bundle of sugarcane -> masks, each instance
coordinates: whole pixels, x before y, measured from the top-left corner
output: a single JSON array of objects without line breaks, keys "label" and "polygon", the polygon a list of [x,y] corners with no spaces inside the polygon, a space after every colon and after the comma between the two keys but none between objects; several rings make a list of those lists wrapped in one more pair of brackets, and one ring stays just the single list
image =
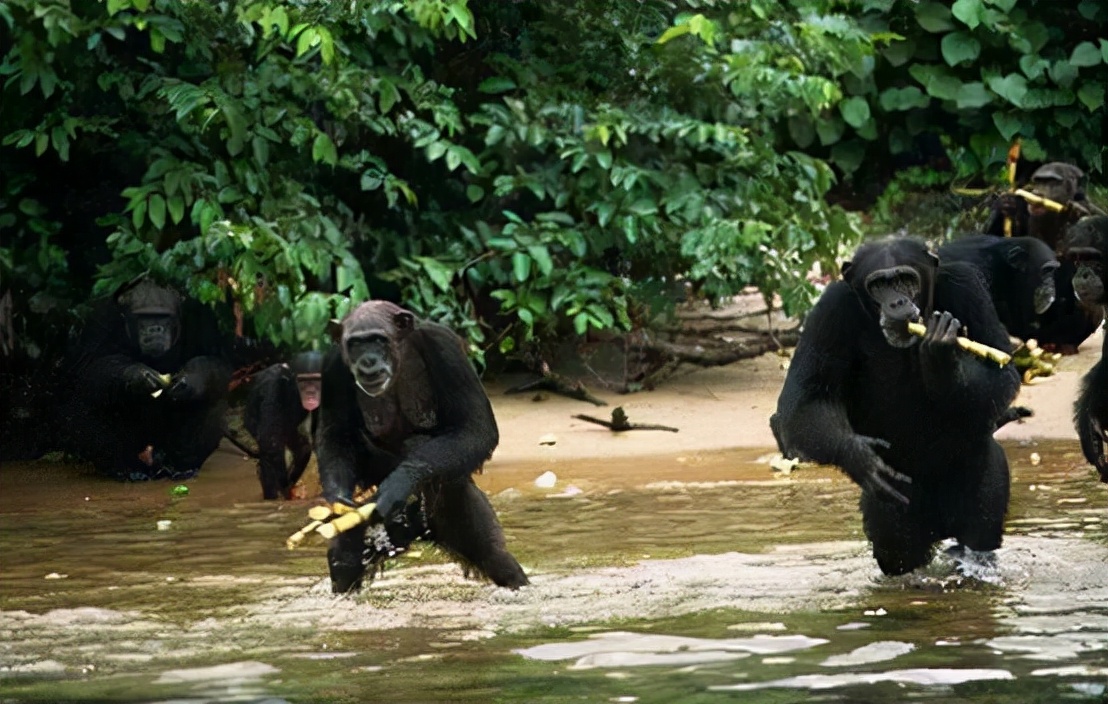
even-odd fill
[{"label": "bundle of sugarcane", "polygon": [[314,532],[325,538],[330,539],[357,526],[370,521],[376,506],[375,502],[358,505],[350,505],[336,502],[329,506],[315,506],[308,510],[309,523],[286,540],[286,547],[290,550],[297,548],[307,536]]}]

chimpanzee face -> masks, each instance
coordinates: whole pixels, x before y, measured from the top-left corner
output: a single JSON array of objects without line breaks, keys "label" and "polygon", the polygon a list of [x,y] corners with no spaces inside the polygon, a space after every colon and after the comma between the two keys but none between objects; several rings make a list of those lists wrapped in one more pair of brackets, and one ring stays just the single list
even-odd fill
[{"label": "chimpanzee face", "polygon": [[376,397],[385,393],[398,372],[400,343],[414,326],[415,319],[411,313],[394,304],[382,301],[369,301],[355,308],[342,323],[340,343],[344,360],[354,377],[356,385],[369,396]]},{"label": "chimpanzee face", "polygon": [[1108,306],[1108,292],[1106,292],[1108,272],[1108,217],[1104,216],[1085,217],[1071,228],[1065,244],[1065,256],[1076,265],[1076,271],[1071,281],[1077,299],[1088,306]]},{"label": "chimpanzee face", "polygon": [[143,279],[130,285],[116,295],[116,299],[126,315],[128,333],[142,355],[149,358],[158,358],[169,352],[177,342],[180,332],[179,314],[180,306],[180,297],[173,289],[159,285],[147,279]]},{"label": "chimpanzee face", "polygon": [[[1084,176],[1083,172],[1073,165],[1059,162],[1053,162],[1044,165],[1035,171],[1031,177],[1028,190],[1045,198],[1064,204],[1074,200],[1080,190],[1081,180]],[[1043,215],[1048,212],[1044,206],[1035,204],[1029,204],[1029,213],[1033,216]]]},{"label": "chimpanzee face", "polygon": [[1056,297],[1055,272],[1060,265],[1057,261],[1051,261],[1042,265],[1039,272],[1040,280],[1039,284],[1035,289],[1033,297],[1033,304],[1034,312],[1038,315],[1042,315],[1051,307]]},{"label": "chimpanzee face", "polygon": [[910,238],[887,238],[859,247],[852,262],[845,262],[842,270],[844,278],[865,301],[867,308],[876,309],[881,330],[888,344],[894,347],[909,347],[918,340],[908,332],[908,323],[918,320],[930,305],[929,296],[937,260],[921,241]]},{"label": "chimpanzee face", "polygon": [[321,353],[312,351],[300,353],[295,355],[289,366],[295,374],[299,397],[303,408],[310,413],[320,406],[322,388],[321,384],[323,356]]},{"label": "chimpanzee face", "polygon": [[130,315],[134,338],[142,355],[151,358],[158,358],[170,351],[176,342],[179,330],[179,326],[175,315],[167,313],[157,313],[145,312]]}]

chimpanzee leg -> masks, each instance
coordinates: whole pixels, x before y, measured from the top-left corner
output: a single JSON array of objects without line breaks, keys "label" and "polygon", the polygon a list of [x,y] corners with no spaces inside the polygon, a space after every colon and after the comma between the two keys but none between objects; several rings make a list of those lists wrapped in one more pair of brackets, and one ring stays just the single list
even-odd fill
[{"label": "chimpanzee leg", "polygon": [[515,589],[530,583],[516,559],[507,550],[502,529],[487,497],[468,476],[464,480],[452,482],[437,482],[424,489],[427,499],[427,511],[433,540],[477,569],[499,586]]},{"label": "chimpanzee leg", "polygon": [[284,438],[280,434],[264,436],[259,440],[258,473],[264,500],[274,500],[282,497],[286,490],[286,479],[287,475]]},{"label": "chimpanzee leg", "polygon": [[165,447],[159,448],[155,442],[155,451],[164,451],[165,462],[168,471],[167,476],[174,478],[186,478],[195,475],[203,464],[219,445],[223,437],[223,428],[226,403],[222,401],[214,404],[188,407],[167,415],[166,422],[167,428],[162,441]]},{"label": "chimpanzee leg", "polygon": [[983,468],[977,486],[967,486],[963,488],[956,500],[952,500],[949,508],[955,517],[956,538],[962,545],[977,551],[990,551],[999,548],[1002,541],[1005,516],[1008,508],[1010,489],[1010,474],[1007,459],[999,444],[990,439],[983,457],[970,466]]},{"label": "chimpanzee leg", "polygon": [[911,504],[907,506],[876,496],[869,492],[863,492],[861,503],[864,530],[872,545],[872,552],[882,572],[887,575],[905,574],[930,562],[933,542],[922,522],[921,507]]},{"label": "chimpanzee leg", "polygon": [[287,497],[290,490],[296,485],[306,468],[312,453],[312,446],[311,441],[295,429],[290,435],[288,445],[293,455],[293,461],[287,476],[283,475],[284,485],[282,489],[283,494]]},{"label": "chimpanzee leg", "polygon": [[357,591],[361,589],[366,568],[363,559],[366,526],[364,524],[339,534],[331,540],[327,557],[333,593],[340,594]]},{"label": "chimpanzee leg", "polygon": [[148,479],[158,467],[146,463],[139,457],[147,445],[151,444],[153,437],[142,413],[129,414],[116,412],[104,407],[76,402],[60,413],[59,421],[62,426],[67,428],[65,450],[83,460],[92,463],[99,473],[123,481]]}]

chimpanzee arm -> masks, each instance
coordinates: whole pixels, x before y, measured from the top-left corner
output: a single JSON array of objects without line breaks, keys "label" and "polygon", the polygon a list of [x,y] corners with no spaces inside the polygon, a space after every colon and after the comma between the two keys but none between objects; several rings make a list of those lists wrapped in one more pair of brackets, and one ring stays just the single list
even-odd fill
[{"label": "chimpanzee arm", "polygon": [[[925,389],[931,399],[947,405],[962,418],[984,419],[991,428],[1001,418],[1018,393],[1020,382],[1019,373],[1012,364],[1002,366],[950,345],[944,350],[928,350],[921,344],[921,363]],[[960,334],[1007,353],[1012,347],[1006,330],[1000,322],[990,296],[980,276],[972,266],[960,261],[941,264],[937,275],[935,309],[951,313],[964,327]]]},{"label": "chimpanzee arm", "polygon": [[450,480],[467,477],[478,469],[491,455],[499,440],[498,428],[489,399],[457,336],[447,328],[433,323],[423,323],[413,334],[407,349],[419,351],[428,374],[433,396],[437,423],[425,442],[417,443],[381,484],[377,495],[378,513],[387,518],[401,508],[409,497],[423,482],[434,477]]},{"label": "chimpanzee arm", "polygon": [[228,389],[232,373],[231,365],[222,358],[215,356],[198,356],[188,360],[174,376],[174,381],[169,390],[169,398],[174,401],[183,402],[204,402],[209,403],[217,401],[225,395]]},{"label": "chimpanzee arm", "polygon": [[804,460],[838,466],[861,487],[886,493],[903,502],[907,499],[888,483],[889,479],[905,479],[891,470],[875,452],[876,447],[886,446],[884,439],[861,436],[855,432],[848,417],[845,398],[860,337],[865,327],[865,313],[848,284],[842,281],[830,284],[808,316],[779,399],[775,424],[780,432],[780,441],[785,454],[797,456]]},{"label": "chimpanzee arm", "polygon": [[1108,339],[1106,339],[1101,359],[1083,378],[1080,393],[1074,405],[1074,419],[1083,454],[1088,462],[1098,470],[1102,482],[1108,483],[1108,459],[1105,452],[1106,431],[1108,433]]},{"label": "chimpanzee arm", "polygon": [[318,464],[323,496],[329,501],[352,500],[356,489],[358,473],[357,468],[358,443],[362,442],[359,431],[363,419],[356,398],[356,389],[353,377],[344,363],[338,347],[333,347],[324,358],[321,382],[321,400],[315,440]]}]

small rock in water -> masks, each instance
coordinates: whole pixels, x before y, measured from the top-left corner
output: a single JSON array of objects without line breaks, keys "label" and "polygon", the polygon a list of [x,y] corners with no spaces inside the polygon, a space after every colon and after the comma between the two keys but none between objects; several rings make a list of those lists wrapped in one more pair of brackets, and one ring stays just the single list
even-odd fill
[{"label": "small rock in water", "polygon": [[1038,466],[1041,462],[1041,456],[1038,452],[1034,452],[1030,454],[1030,462],[1032,466]]},{"label": "small rock in water", "polygon": [[864,615],[869,616],[882,616],[887,614],[887,611],[883,608],[879,608],[875,610],[868,610],[864,611]]},{"label": "small rock in water", "polygon": [[60,574],[56,572],[48,573],[44,578],[49,580],[64,579],[69,576],[66,574]]},{"label": "small rock in water", "polygon": [[537,444],[548,446],[554,446],[557,442],[557,437],[553,433],[549,433],[540,437]]},{"label": "small rock in water", "polygon": [[546,471],[536,478],[534,485],[539,488],[550,488],[554,487],[557,481],[556,475],[551,471]]},{"label": "small rock in water", "polygon": [[162,531],[168,531],[172,523],[171,520],[164,519],[157,521],[156,526],[157,530]]}]

